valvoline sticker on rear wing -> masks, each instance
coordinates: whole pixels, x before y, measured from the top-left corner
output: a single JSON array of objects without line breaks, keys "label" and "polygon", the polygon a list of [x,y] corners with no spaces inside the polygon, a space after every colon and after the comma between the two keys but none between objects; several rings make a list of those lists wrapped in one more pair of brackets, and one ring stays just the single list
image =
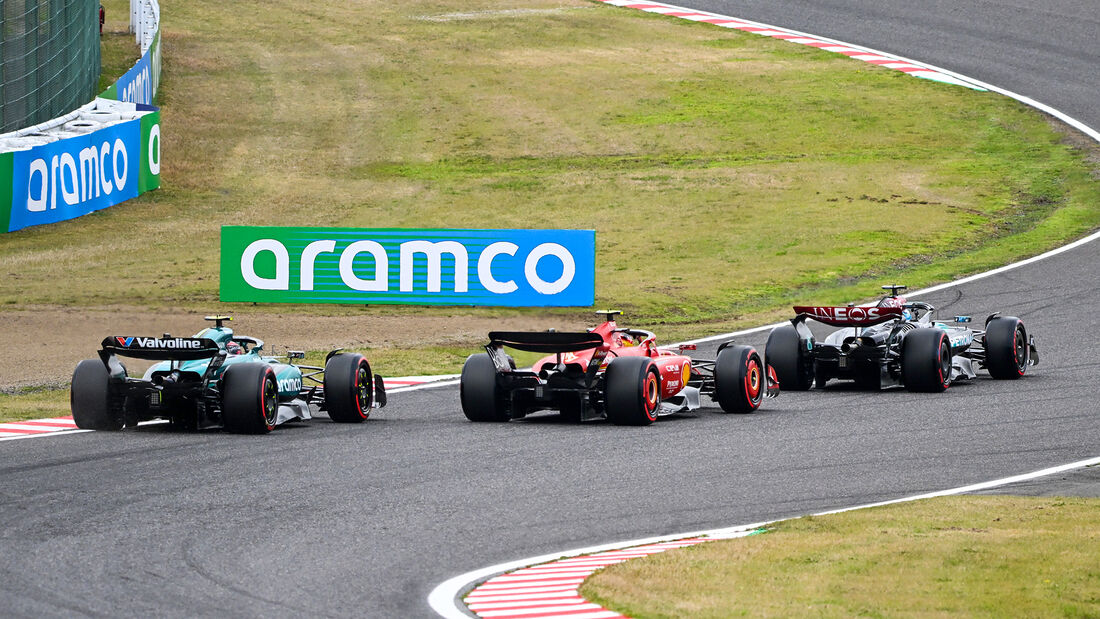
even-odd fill
[{"label": "valvoline sticker on rear wing", "polygon": [[210,338],[168,337],[112,336],[104,339],[101,345],[104,352],[135,358],[158,360],[162,359],[187,360],[210,358],[218,355],[220,350],[217,344]]},{"label": "valvoline sticker on rear wing", "polygon": [[797,316],[794,321],[802,321],[806,319],[812,319],[825,324],[842,327],[864,327],[878,324],[901,317],[904,309],[900,307],[871,307],[849,306],[794,306]]}]

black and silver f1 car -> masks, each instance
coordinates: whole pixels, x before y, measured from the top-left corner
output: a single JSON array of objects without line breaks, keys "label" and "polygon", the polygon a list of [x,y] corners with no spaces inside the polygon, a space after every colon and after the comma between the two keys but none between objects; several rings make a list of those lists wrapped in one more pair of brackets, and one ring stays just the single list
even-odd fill
[{"label": "black and silver f1 car", "polygon": [[[767,368],[754,348],[727,343],[720,347],[715,361],[696,360],[682,354],[695,346],[682,346],[675,350],[658,348],[655,334],[641,329],[619,328],[613,318],[619,311],[601,311],[606,321],[587,332],[492,332],[485,353],[469,356],[463,368],[460,384],[461,403],[464,414],[472,421],[504,421],[521,418],[536,410],[558,410],[569,420],[582,421],[604,418],[619,425],[648,425],[661,416],[700,408],[700,394],[713,398],[725,412],[749,413],[757,409],[764,398],[779,394],[774,372]],[[528,371],[518,370],[504,347],[547,354]]]},{"label": "black and silver f1 car", "polygon": [[[327,412],[332,421],[353,423],[365,420],[373,408],[386,405],[386,394],[381,376],[372,374],[368,361],[361,354],[333,351],[327,355],[324,368],[294,364],[295,360],[304,358],[304,351],[288,351],[287,357],[263,356],[263,340],[236,334],[222,323],[232,319],[227,316],[207,316],[215,325],[189,337],[174,337],[168,334],[158,337],[111,336],[103,340],[98,359],[80,361],[74,372],[71,389],[71,411],[78,428],[111,431],[152,419],[168,419],[177,427],[192,429],[223,428],[236,433],[265,433],[286,421],[311,419],[311,406]],[[130,377],[119,356],[149,360],[166,360],[151,366],[141,378]]]},{"label": "black and silver f1 car", "polygon": [[[1019,318],[995,314],[989,315],[982,330],[968,327],[971,316],[955,316],[952,324],[934,320],[934,306],[921,302],[909,302],[898,294],[907,288],[898,284],[881,287],[891,292],[873,306],[795,306],[796,316],[791,323],[774,329],[767,340],[765,351],[770,365],[774,367],[783,388],[787,390],[806,390],[813,384],[822,389],[830,379],[853,380],[860,387],[871,389],[902,386],[911,391],[943,392],[953,381],[976,378],[978,369],[985,369],[994,379],[1017,379],[1024,375],[1028,365],[1036,365],[1039,359],[1033,336],[1029,336],[1023,322]],[[818,343],[806,323],[807,319],[840,328]]]}]

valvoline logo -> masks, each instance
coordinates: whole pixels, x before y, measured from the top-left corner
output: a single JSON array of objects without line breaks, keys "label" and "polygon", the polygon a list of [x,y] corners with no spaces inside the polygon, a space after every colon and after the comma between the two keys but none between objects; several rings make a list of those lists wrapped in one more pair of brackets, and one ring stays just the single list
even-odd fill
[{"label": "valvoline logo", "polygon": [[122,348],[161,349],[198,349],[202,347],[202,340],[194,338],[183,338],[179,337],[166,339],[151,337],[131,337],[115,336],[114,338]]}]

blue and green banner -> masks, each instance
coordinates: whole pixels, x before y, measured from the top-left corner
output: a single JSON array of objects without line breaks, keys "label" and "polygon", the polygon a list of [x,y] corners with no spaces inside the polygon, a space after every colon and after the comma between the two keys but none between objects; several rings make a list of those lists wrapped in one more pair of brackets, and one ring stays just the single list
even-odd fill
[{"label": "blue and green banner", "polygon": [[10,181],[12,177],[13,163],[13,153],[10,152],[6,153],[0,153],[0,232],[4,232],[9,230],[9,224],[12,201],[12,185]]},{"label": "blue and green banner", "polygon": [[[160,113],[156,111],[136,119],[107,126],[94,132],[6,154],[10,159],[10,183],[0,193],[0,198],[6,197],[7,223],[1,230],[9,232],[32,226],[72,219],[113,205],[137,196],[141,192],[159,187],[160,157]],[[0,175],[9,170],[0,159]],[[138,109],[155,110],[147,105]],[[5,214],[0,210],[0,221]]]},{"label": "blue and green banner", "polygon": [[135,103],[150,105],[154,104],[161,74],[160,34],[159,30],[154,36],[153,41],[147,50],[135,64],[113,84],[99,96],[103,98]]},{"label": "blue and green banner", "polygon": [[223,226],[221,238],[220,301],[229,302],[385,304],[495,306],[591,306],[594,302],[595,274],[595,232],[591,230],[558,230],[378,229]]},{"label": "blue and green banner", "polygon": [[31,226],[67,220],[114,205],[160,186],[161,136],[159,109],[151,105],[156,98],[161,72],[161,54],[159,24],[158,29],[146,51],[134,66],[100,96],[104,98],[136,103],[138,112],[148,112],[137,119],[107,126],[92,133],[68,138],[27,150],[0,153],[0,234]]}]

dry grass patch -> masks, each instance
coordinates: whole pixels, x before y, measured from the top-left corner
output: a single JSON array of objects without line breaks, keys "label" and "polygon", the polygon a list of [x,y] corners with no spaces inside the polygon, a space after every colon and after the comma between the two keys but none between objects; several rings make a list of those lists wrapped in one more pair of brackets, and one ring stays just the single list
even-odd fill
[{"label": "dry grass patch", "polygon": [[[793,301],[840,302],[872,296],[883,278],[918,286],[1009,262],[1081,235],[1100,223],[1100,186],[1085,161],[1041,116],[999,96],[920,80],[816,50],[701,24],[633,12],[582,0],[553,0],[407,3],[196,0],[164,7],[164,73],[161,88],[164,169],[161,190],[76,220],[0,236],[0,309],[34,305],[93,308],[135,305],[205,311],[218,306],[218,231],[223,224],[385,227],[590,227],[597,231],[597,305],[622,307],[633,325],[660,327],[662,337],[699,335],[775,312]],[[577,320],[584,311],[463,309],[447,313],[456,329],[501,314],[534,322]],[[439,317],[437,310],[410,307],[370,310],[377,316]],[[360,308],[292,308],[313,315],[357,315]],[[478,19],[424,20],[453,13],[476,14]],[[123,2],[111,0],[107,15],[124,16]]]}]

